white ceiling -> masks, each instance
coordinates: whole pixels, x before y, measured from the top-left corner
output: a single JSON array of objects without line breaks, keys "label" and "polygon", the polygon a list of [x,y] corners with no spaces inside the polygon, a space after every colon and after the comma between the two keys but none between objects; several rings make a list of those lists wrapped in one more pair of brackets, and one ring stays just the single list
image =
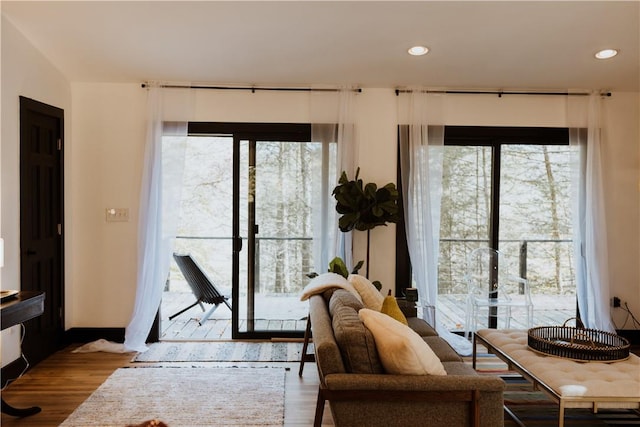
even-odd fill
[{"label": "white ceiling", "polygon": [[[391,87],[420,86],[456,89],[548,90],[573,88],[624,91],[640,91],[640,1],[502,1],[494,2],[472,1],[316,1],[226,1],[68,1],[1,1],[0,6],[3,14],[72,81],[139,82],[150,80],[199,83],[285,86],[358,84],[364,87]],[[593,56],[596,51],[608,47],[620,49],[620,55],[608,61],[596,61]],[[424,44],[432,50],[424,57],[410,57],[405,50],[414,44]]]}]

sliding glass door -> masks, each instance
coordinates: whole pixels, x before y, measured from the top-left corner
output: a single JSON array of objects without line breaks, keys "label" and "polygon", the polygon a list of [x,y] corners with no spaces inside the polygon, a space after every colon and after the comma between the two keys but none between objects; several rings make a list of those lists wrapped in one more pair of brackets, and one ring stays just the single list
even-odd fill
[{"label": "sliding glass door", "polygon": [[[576,314],[576,287],[572,246],[571,185],[570,149],[566,130],[514,128],[478,129],[449,129],[445,142],[443,170],[443,193],[441,211],[439,284],[439,305],[445,318],[450,319],[450,329],[463,329],[461,313],[455,311],[463,305],[445,303],[459,295],[461,304],[466,288],[464,267],[467,255],[475,248],[488,246],[501,251],[508,266],[509,274],[528,279],[534,302],[534,323],[538,325],[557,324]],[[511,326],[526,328],[526,315],[516,312],[511,320]],[[483,326],[501,327],[505,324],[497,324],[496,317],[490,316]]]},{"label": "sliding glass door", "polygon": [[298,336],[305,326],[304,321],[308,308],[306,303],[299,300],[299,295],[307,280],[306,274],[313,270],[311,193],[312,171],[316,169],[313,164],[319,159],[320,145],[308,142],[241,138],[237,142],[239,153],[239,177],[238,219],[239,235],[246,244],[246,249],[238,253],[239,275],[235,298],[238,318],[234,330],[238,336],[262,337],[267,336]]},{"label": "sliding glass door", "polygon": [[[479,247],[492,247],[502,252],[511,274],[528,279],[534,306],[534,325],[557,325],[576,315],[576,283],[572,245],[571,184],[571,160],[568,130],[560,128],[482,127],[446,126],[443,155],[438,276],[438,320],[451,331],[465,332],[467,284],[465,277],[468,253]],[[396,282],[400,284],[412,283],[411,269],[403,224],[399,224],[396,252],[397,277]],[[511,320],[511,327],[526,328],[525,316],[518,311]],[[488,316],[480,327],[501,327],[493,316]],[[400,127],[400,132],[407,131],[406,127]]]},{"label": "sliding glass door", "polygon": [[[177,252],[190,253],[223,294],[231,296],[231,337],[238,338],[302,337],[305,328],[308,303],[299,300],[301,292],[308,281],[307,274],[313,271],[313,224],[311,195],[318,190],[318,182],[328,158],[324,144],[310,142],[310,125],[287,124],[190,123],[184,182],[182,186],[181,220],[176,247]],[[214,317],[218,319],[228,310],[221,306]]]}]

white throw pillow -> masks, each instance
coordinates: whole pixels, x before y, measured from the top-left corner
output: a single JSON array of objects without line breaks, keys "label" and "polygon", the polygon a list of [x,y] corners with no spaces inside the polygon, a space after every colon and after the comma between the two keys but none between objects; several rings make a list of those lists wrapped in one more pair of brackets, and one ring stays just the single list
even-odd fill
[{"label": "white throw pillow", "polygon": [[348,280],[360,295],[365,307],[373,310],[380,311],[384,300],[384,296],[380,292],[366,277],[355,274],[349,274]]},{"label": "white throw pillow", "polygon": [[304,301],[308,299],[313,295],[321,293],[330,288],[340,288],[348,290],[356,296],[361,302],[362,300],[359,293],[350,282],[342,276],[336,273],[329,273],[331,272],[321,274],[312,279],[305,287],[299,300]]},{"label": "white throw pillow", "polygon": [[423,339],[410,328],[387,315],[364,307],[359,312],[359,316],[365,325],[373,334],[377,351],[382,364],[386,371],[391,374],[412,375],[447,375],[444,367],[438,357]]}]

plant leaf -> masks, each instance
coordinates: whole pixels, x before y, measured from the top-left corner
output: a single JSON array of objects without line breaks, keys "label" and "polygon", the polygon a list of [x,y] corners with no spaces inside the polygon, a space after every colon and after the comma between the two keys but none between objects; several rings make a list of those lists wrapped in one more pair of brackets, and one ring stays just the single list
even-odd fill
[{"label": "plant leaf", "polygon": [[365,261],[361,260],[353,267],[352,272],[352,274],[357,274],[361,267],[363,266],[364,262]]},{"label": "plant leaf", "polygon": [[339,274],[345,278],[345,279],[348,278],[349,273],[347,268],[343,260],[339,257],[335,257],[329,264],[329,272],[333,272],[334,273]]}]

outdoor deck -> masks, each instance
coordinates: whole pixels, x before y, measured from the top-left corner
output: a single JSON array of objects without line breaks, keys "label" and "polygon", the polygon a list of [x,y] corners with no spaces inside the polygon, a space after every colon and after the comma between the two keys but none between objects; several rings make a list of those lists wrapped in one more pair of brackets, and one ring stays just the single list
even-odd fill
[{"label": "outdoor deck", "polygon": [[[231,311],[222,304],[201,327],[196,320],[204,314],[198,305],[171,320],[167,319],[170,315],[193,303],[195,298],[189,292],[165,292],[161,308],[161,340],[187,341],[194,340],[231,340]],[[257,298],[259,305],[265,308],[263,319],[256,319],[255,324],[256,329],[281,330],[293,330],[303,332],[305,328],[308,303],[299,301],[298,297],[274,297],[262,296]],[[534,308],[534,326],[562,325],[566,320],[575,316],[575,296],[533,296]],[[439,320],[452,331],[462,332],[464,328],[466,303],[464,295],[441,295],[439,299]],[[514,317],[511,321],[511,328],[526,329],[526,325],[522,322],[518,312],[514,312]],[[245,328],[242,321],[240,327]]]}]

